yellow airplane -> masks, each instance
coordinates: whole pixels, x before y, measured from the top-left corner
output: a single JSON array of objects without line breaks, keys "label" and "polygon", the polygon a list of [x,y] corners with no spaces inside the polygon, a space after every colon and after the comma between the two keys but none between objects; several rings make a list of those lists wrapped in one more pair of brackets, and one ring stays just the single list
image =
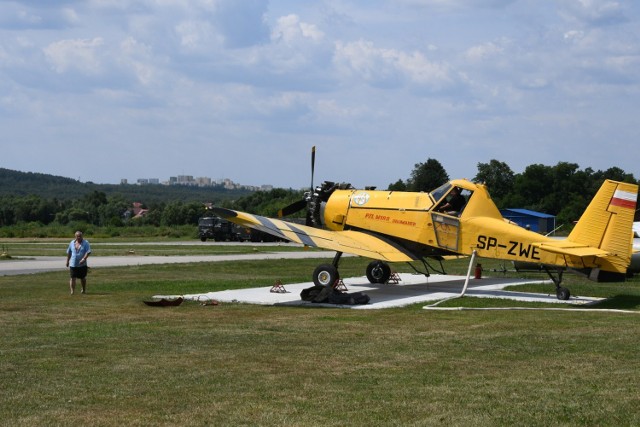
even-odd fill
[{"label": "yellow airplane", "polygon": [[[632,227],[638,191],[638,185],[607,180],[603,184],[568,237],[562,240],[550,238],[511,223],[503,218],[484,185],[462,179],[451,181],[428,193],[356,189],[348,184],[323,183],[312,194],[307,193],[304,203],[308,207],[307,226],[221,208],[213,208],[214,213],[233,222],[311,247],[316,247],[337,251],[332,264],[321,264],[313,272],[313,280],[316,285],[333,286],[339,278],[338,265],[342,253],[349,253],[373,259],[366,269],[366,275],[371,283],[386,283],[391,275],[391,267],[386,263],[421,261],[427,270],[438,270],[429,264],[429,259],[441,261],[449,256],[476,256],[503,260],[532,262],[542,265],[555,284],[558,300],[569,300],[570,290],[560,286],[563,270],[567,268],[581,272],[594,281],[623,281],[632,255]],[[303,206],[298,202],[290,211]]]}]

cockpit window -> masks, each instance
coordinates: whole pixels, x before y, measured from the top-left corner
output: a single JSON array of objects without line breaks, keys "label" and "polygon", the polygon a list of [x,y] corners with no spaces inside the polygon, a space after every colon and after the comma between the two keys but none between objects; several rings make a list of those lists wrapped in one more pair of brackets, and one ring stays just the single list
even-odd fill
[{"label": "cockpit window", "polygon": [[441,186],[431,192],[430,194],[434,201],[437,203],[448,193],[452,186],[451,183],[447,182]]},{"label": "cockpit window", "polygon": [[[440,212],[455,216],[460,216],[473,193],[474,192],[458,187],[450,187],[450,191],[437,203],[434,209],[436,212]],[[435,191],[441,190],[439,189]]]}]

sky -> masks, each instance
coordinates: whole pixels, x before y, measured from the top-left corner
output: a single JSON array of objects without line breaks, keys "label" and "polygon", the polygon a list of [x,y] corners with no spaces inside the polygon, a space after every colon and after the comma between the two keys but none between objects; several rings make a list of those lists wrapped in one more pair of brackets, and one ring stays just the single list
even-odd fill
[{"label": "sky", "polygon": [[178,175],[229,179],[242,184],[297,188],[311,185],[311,146],[316,146],[315,185],[325,180],[384,188],[399,179],[406,180],[417,163],[438,159],[451,178],[474,178],[478,164],[494,159],[506,163],[517,174],[533,163],[551,166],[563,161],[598,170],[618,167],[640,179],[638,148],[640,112],[640,2],[633,0],[191,0],[52,0],[0,1],[0,167],[27,172],[45,173],[98,183],[120,183],[121,179],[157,178],[163,181]]}]

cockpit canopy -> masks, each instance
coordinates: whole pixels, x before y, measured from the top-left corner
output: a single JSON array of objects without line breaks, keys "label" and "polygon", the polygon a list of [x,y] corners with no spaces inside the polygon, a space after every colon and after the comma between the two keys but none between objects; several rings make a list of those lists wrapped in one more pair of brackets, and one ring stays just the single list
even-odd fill
[{"label": "cockpit canopy", "polygon": [[430,192],[430,194],[433,199],[435,204],[436,204],[441,201],[444,196],[451,190],[452,186],[451,182],[447,182],[436,189]]},{"label": "cockpit canopy", "polygon": [[[474,192],[459,186],[454,186],[452,182],[448,182],[429,193],[433,200],[437,211],[441,209],[444,211],[451,204],[457,204],[452,202],[452,199],[458,199],[459,205],[460,206],[453,209],[449,208],[447,212],[458,217],[461,214],[473,193]],[[455,187],[458,191],[459,196],[454,196],[452,191]],[[460,195],[465,200],[463,202],[459,200]]]}]

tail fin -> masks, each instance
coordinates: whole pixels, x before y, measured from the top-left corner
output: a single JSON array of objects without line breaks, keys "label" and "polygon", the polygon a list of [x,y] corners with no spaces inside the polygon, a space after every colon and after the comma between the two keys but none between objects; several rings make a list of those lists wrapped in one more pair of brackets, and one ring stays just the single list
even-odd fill
[{"label": "tail fin", "polygon": [[599,259],[597,263],[600,267],[592,270],[591,275],[593,280],[607,280],[606,273],[613,273],[614,275],[625,274],[630,263],[632,250],[632,229],[638,191],[638,185],[606,180],[593,199],[568,237],[568,240],[607,251],[608,255]]}]

